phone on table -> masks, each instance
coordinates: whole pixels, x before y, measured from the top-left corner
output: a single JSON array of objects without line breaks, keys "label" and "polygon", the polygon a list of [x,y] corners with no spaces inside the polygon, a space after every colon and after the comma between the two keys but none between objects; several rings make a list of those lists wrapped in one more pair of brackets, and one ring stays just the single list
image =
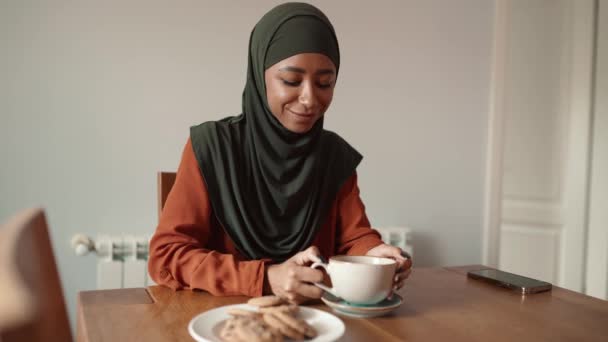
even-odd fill
[{"label": "phone on table", "polygon": [[488,282],[499,286],[508,288],[519,292],[522,294],[529,294],[552,290],[552,284],[550,283],[531,278],[526,277],[515,274],[494,269],[482,269],[467,272],[468,277]]}]

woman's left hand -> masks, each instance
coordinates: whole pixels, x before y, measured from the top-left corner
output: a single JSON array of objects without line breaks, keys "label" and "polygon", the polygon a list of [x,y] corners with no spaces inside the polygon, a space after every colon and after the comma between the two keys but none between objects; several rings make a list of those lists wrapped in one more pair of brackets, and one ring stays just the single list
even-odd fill
[{"label": "woman's left hand", "polygon": [[393,288],[395,291],[400,289],[404,284],[405,279],[407,279],[411,273],[412,263],[411,258],[398,247],[386,244],[382,244],[369,250],[366,255],[370,256],[390,258],[395,260],[397,263],[397,267],[395,276],[393,280],[394,287]]}]

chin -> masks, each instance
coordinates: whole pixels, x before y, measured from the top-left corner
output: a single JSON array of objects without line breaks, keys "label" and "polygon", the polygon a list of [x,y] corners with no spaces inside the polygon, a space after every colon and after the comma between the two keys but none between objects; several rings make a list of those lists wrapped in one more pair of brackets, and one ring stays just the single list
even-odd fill
[{"label": "chin", "polygon": [[313,126],[305,126],[297,124],[293,124],[286,127],[289,131],[302,134],[307,132],[311,130]]}]

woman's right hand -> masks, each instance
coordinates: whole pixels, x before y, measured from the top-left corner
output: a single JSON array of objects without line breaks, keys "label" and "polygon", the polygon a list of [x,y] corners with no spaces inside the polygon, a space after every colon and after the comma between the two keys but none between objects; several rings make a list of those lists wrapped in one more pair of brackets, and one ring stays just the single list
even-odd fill
[{"label": "woman's right hand", "polygon": [[299,304],[308,300],[320,298],[324,291],[311,283],[323,282],[324,275],[321,270],[311,268],[308,266],[314,262],[320,262],[320,252],[314,245],[307,249],[295,255],[281,264],[273,265],[266,268],[266,282],[269,291],[280,297],[285,298],[291,302]]}]

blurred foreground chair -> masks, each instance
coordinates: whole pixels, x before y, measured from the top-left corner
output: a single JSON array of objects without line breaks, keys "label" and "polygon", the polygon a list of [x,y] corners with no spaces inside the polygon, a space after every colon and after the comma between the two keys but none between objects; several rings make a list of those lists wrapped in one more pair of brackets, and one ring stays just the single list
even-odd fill
[{"label": "blurred foreground chair", "polygon": [[175,182],[176,176],[176,172],[157,172],[157,189],[158,193],[157,197],[158,203],[158,213],[159,221],[167,198],[169,193]]},{"label": "blurred foreground chair", "polygon": [[45,216],[42,209],[30,209],[19,213],[0,226],[0,341],[7,342],[26,341],[30,342],[43,341],[72,341],[71,333],[59,276],[49,237]]}]

